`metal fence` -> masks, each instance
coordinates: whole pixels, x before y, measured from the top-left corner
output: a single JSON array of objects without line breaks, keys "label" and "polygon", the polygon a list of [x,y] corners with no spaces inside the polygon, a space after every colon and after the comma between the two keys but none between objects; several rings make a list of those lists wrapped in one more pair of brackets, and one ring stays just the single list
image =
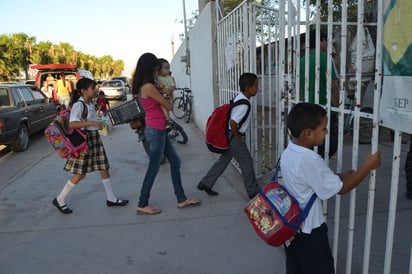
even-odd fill
[{"label": "metal fence", "polygon": [[[338,118],[337,152],[335,156],[329,160],[328,145],[332,141],[329,134],[326,139],[325,159],[336,173],[348,168],[356,169],[366,153],[381,150],[379,141],[383,134],[379,125],[378,109],[381,92],[382,66],[383,0],[375,1],[358,0],[355,16],[352,9],[348,10],[348,0],[343,0],[337,12],[332,0],[324,1],[317,0],[315,6],[304,6],[301,0],[279,1],[279,5],[276,9],[262,6],[245,1],[224,17],[218,16],[217,29],[219,96],[219,104],[226,103],[238,93],[238,78],[244,72],[253,72],[258,75],[260,89],[257,96],[253,99],[251,127],[247,139],[253,159],[256,173],[262,177],[274,170],[277,160],[289,141],[284,121],[288,111],[294,103],[301,101],[300,89],[308,99],[308,80],[302,88],[299,81],[300,77],[308,78],[309,72],[308,64],[304,69],[304,75],[300,75],[300,58],[309,58],[309,30],[316,28],[316,40],[320,41],[321,31],[327,34],[327,55],[326,108],[329,117],[334,112]],[[397,212],[397,198],[399,178],[401,146],[401,133],[395,131],[390,166],[392,173],[387,177],[391,182],[384,200],[390,203],[385,222],[375,217],[375,206],[382,207],[375,201],[376,189],[376,170],[370,173],[366,189],[358,194],[356,188],[345,198],[338,195],[333,199],[324,202],[324,213],[331,229],[332,249],[337,273],[407,273],[409,262],[398,263],[398,254],[396,264],[392,263],[394,251],[395,223]],[[339,92],[339,106],[331,108],[332,73],[333,65],[338,72]],[[373,249],[376,243],[371,242],[377,231],[372,229],[378,225],[385,225],[387,230],[378,236],[387,238],[385,244],[380,248]],[[319,74],[317,72],[315,82],[315,93],[319,94],[320,84]],[[410,254],[410,231],[408,237],[406,253]],[[315,70],[319,71],[320,59],[316,58]],[[317,57],[321,49],[318,42],[315,49]],[[369,144],[360,144],[364,138],[369,138]],[[361,218],[359,212],[365,209],[364,214]],[[366,124],[370,131],[362,127]],[[411,256],[403,256],[410,261]]]}]

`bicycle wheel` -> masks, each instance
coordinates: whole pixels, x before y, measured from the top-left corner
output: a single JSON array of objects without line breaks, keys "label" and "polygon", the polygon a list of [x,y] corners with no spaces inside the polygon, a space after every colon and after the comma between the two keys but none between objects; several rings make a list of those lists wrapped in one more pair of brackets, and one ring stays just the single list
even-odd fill
[{"label": "bicycle wheel", "polygon": [[187,99],[187,101],[184,120],[186,123],[189,123],[191,117],[192,109],[192,102],[189,96]]},{"label": "bicycle wheel", "polygon": [[168,134],[170,138],[175,140],[177,143],[182,144],[186,144],[188,140],[188,137],[183,128],[184,127],[182,127],[174,121],[172,119],[173,124]]},{"label": "bicycle wheel", "polygon": [[183,96],[178,97],[174,98],[172,108],[173,106],[173,110],[172,111],[174,116],[178,119],[180,119],[184,117],[185,113],[184,99]]}]

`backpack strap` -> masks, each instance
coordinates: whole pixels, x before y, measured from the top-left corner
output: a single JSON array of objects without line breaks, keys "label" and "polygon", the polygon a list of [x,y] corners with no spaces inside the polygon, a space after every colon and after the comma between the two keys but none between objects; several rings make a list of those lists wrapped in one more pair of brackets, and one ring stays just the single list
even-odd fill
[{"label": "backpack strap", "polygon": [[238,128],[242,128],[241,127],[248,117],[250,113],[251,107],[250,102],[246,99],[241,99],[235,102],[233,102],[233,98],[230,102],[230,110],[228,116],[228,122],[229,124],[232,109],[237,106],[244,104],[246,104],[248,107],[247,111],[245,115],[241,120],[238,125]]},{"label": "backpack strap", "polygon": [[[306,218],[317,197],[316,193],[313,193],[308,203],[303,210],[300,216],[296,222],[295,225],[300,226],[300,225]],[[275,171],[274,175],[271,180],[272,181],[277,181],[278,177],[278,173],[280,169],[280,157],[277,162],[276,170]]]},{"label": "backpack strap", "polygon": [[82,114],[81,117],[84,121],[87,121],[88,109],[87,105],[86,104],[83,100],[79,100],[76,102],[81,102],[83,106]]},{"label": "backpack strap", "polygon": [[309,212],[317,197],[316,193],[313,193],[308,203],[305,207],[299,219],[298,218],[298,222],[303,222],[306,218]]},{"label": "backpack strap", "polygon": [[[83,100],[79,100],[77,101],[76,100],[76,104],[78,102],[81,102],[83,106],[81,117],[82,120],[87,121],[88,112],[88,108],[86,104]],[[85,133],[86,129],[86,127],[82,128],[82,129]]]}]

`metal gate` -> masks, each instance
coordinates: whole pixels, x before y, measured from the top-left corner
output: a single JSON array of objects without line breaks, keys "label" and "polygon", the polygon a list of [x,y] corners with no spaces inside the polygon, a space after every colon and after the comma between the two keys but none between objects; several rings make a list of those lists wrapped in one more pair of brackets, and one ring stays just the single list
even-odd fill
[{"label": "metal gate", "polygon": [[[320,41],[321,30],[327,34],[327,106],[331,106],[331,93],[332,85],[331,72],[335,63],[339,81],[339,107],[326,107],[329,116],[335,112],[339,120],[336,155],[329,159],[328,146],[331,141],[329,134],[326,139],[325,159],[337,173],[349,168],[356,169],[367,153],[374,152],[379,149],[387,160],[378,171],[371,172],[369,178],[348,195],[337,197],[324,202],[324,214],[328,222],[332,249],[337,273],[411,273],[411,207],[401,203],[399,208],[406,207],[408,220],[396,220],[400,161],[402,150],[402,134],[396,131],[392,138],[389,130],[379,127],[378,114],[382,74],[382,35],[383,1],[357,1],[356,20],[348,20],[348,0],[342,0],[339,23],[333,21],[336,16],[331,0],[321,6],[321,1],[317,0],[315,8],[304,6],[302,0],[278,1],[279,5],[276,9],[262,6],[245,1],[224,17],[218,15],[217,30],[219,97],[219,104],[226,103],[238,93],[238,78],[244,72],[255,72],[259,79],[259,92],[253,100],[251,125],[247,140],[254,162],[255,171],[259,177],[264,178],[272,173],[278,159],[288,142],[285,117],[293,104],[300,101],[300,88],[308,99],[308,85],[301,87],[298,78],[308,77],[309,69],[305,67],[305,75],[300,75],[299,59],[309,56],[309,36],[304,34],[316,28],[316,41]],[[319,74],[315,80],[315,92],[319,93]],[[318,42],[315,50],[319,56],[320,47]],[[320,63],[318,59],[315,66],[318,72]],[[377,173],[379,186],[381,191],[377,193]],[[365,141],[365,134],[369,134],[369,142]],[[369,129],[368,133],[362,126],[366,124]],[[384,171],[391,169],[391,174]]]}]

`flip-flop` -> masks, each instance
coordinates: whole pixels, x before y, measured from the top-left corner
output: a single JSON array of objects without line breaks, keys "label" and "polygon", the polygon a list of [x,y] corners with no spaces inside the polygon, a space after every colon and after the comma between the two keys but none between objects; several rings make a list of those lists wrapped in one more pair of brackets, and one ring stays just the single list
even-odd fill
[{"label": "flip-flop", "polygon": [[178,203],[178,208],[182,208],[193,207],[197,206],[201,204],[201,201],[198,199],[187,199],[187,200],[181,203]]},{"label": "flip-flop", "polygon": [[155,207],[151,207],[147,210],[143,210],[138,208],[136,210],[137,215],[154,215],[158,214],[162,212],[161,209]]}]

